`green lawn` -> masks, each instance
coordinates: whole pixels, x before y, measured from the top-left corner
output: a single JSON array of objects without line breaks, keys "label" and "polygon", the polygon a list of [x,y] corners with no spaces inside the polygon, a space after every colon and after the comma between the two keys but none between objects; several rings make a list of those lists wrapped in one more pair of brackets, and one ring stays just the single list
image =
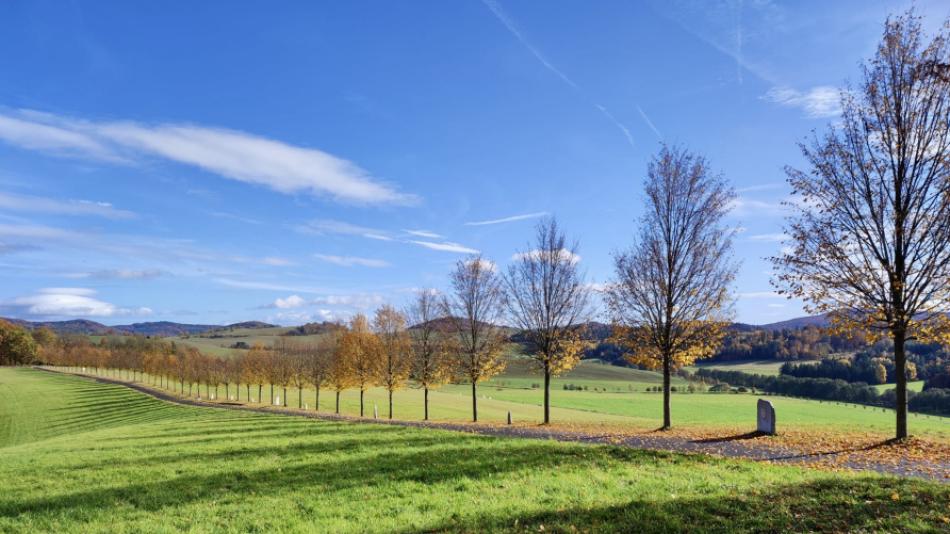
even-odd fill
[{"label": "green lawn", "polygon": [[[738,371],[753,374],[757,374],[771,376],[776,376],[780,374],[780,368],[786,362],[773,360],[744,360],[742,361],[718,362],[704,362],[700,361],[686,369],[693,371],[700,368],[729,371]],[[795,361],[795,363],[812,363],[808,361]]]},{"label": "green lawn", "polygon": [[[920,392],[923,390],[924,380],[919,380],[915,381],[908,382],[907,386],[909,391]],[[897,386],[894,384],[879,384],[873,387],[880,392],[882,392],[893,389]]]},{"label": "green lawn", "polygon": [[367,424],[322,422],[299,418],[168,405],[125,388],[32,370],[1,368],[0,373],[0,481],[0,532],[268,532],[291,531],[345,532],[490,531],[636,531],[640,532],[721,531],[931,531],[945,527],[950,486],[867,475],[832,473],[756,463],[544,441],[508,439]]}]

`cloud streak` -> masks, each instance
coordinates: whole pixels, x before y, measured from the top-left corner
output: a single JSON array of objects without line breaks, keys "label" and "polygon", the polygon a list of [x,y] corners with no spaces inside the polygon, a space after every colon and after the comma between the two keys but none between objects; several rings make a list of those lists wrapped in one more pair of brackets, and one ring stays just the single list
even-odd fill
[{"label": "cloud streak", "polygon": [[84,216],[97,216],[112,219],[128,219],[135,218],[136,214],[130,211],[113,208],[111,203],[83,200],[70,200],[66,201],[30,195],[20,195],[0,192],[0,209],[4,210],[59,215]]},{"label": "cloud streak", "polygon": [[418,203],[419,198],[414,195],[403,193],[376,178],[355,163],[315,148],[306,148],[235,130],[188,124],[161,124],[151,125],[134,122],[93,122],[39,112],[21,111],[16,116],[0,114],[0,140],[22,148],[47,152],[63,156],[77,156],[115,162],[130,162],[150,158],[157,158],[201,169],[225,178],[268,188],[284,194],[310,194],[316,196],[326,196],[345,203],[376,205],[406,205]]},{"label": "cloud streak", "polygon": [[787,107],[797,108],[803,111],[808,118],[825,118],[836,117],[841,114],[840,97],[840,92],[838,88],[830,86],[816,86],[807,91],[803,92],[787,87],[772,87],[761,99]]},{"label": "cloud streak", "polygon": [[383,260],[350,256],[344,256],[320,254],[314,254],[315,258],[325,262],[345,267],[357,266],[375,268],[382,268],[390,266],[389,262]]},{"label": "cloud streak", "polygon": [[536,218],[543,217],[549,214],[548,212],[536,212],[534,213],[522,214],[501,218],[488,220],[467,222],[463,224],[467,226],[479,226],[500,224]]},{"label": "cloud streak", "polygon": [[34,294],[15,298],[4,307],[22,315],[41,317],[102,317],[150,315],[152,310],[144,307],[136,308],[124,308],[95,298],[96,293],[93,289],[81,288],[46,288],[38,291]]}]

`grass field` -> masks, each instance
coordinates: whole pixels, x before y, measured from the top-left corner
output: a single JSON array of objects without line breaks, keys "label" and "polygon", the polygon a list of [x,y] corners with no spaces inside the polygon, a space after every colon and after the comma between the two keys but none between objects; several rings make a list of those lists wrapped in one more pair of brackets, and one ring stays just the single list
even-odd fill
[{"label": "grass field", "polygon": [[717,531],[933,531],[945,527],[950,487],[917,481],[774,466],[768,464],[544,441],[508,439],[367,424],[322,422],[299,418],[169,405],[122,387],[28,369],[0,368],[0,481],[0,531],[111,532],[260,532],[293,531],[345,532],[492,531],[638,531],[642,532]]},{"label": "grass field", "polygon": [[[591,362],[582,362],[577,371],[581,379],[564,378],[554,381],[552,388],[552,420],[556,423],[595,425],[636,430],[651,430],[659,427],[662,420],[662,394],[644,392],[644,388],[660,378],[656,373],[628,369]],[[880,408],[777,396],[769,396],[776,409],[779,429],[836,433],[847,432],[874,433],[885,439],[893,432],[894,411]],[[757,394],[674,393],[671,400],[674,427],[706,429],[753,430],[755,425]],[[543,390],[529,387],[535,379],[520,373],[526,369],[513,366],[507,375],[480,385],[478,389],[479,419],[486,422],[504,422],[510,412],[514,420],[521,423],[539,423],[542,418]],[[470,385],[445,385],[430,393],[430,418],[443,421],[466,421],[471,419]],[[950,442],[950,418],[910,414],[909,427],[913,434]],[[394,394],[394,416],[398,419],[419,420],[423,413],[423,394],[419,389],[407,388]],[[379,387],[366,391],[366,416],[371,417],[376,405],[380,417],[386,417],[388,408],[387,392]],[[296,389],[289,388],[286,401],[289,407],[303,406],[310,411],[315,407],[315,391],[305,388],[300,399]],[[359,415],[359,391],[349,390],[341,394],[341,412],[346,415]],[[334,393],[325,389],[321,394],[321,412],[334,411]],[[560,384],[589,381],[593,388],[586,391],[564,390]],[[263,387],[264,404],[270,403],[270,387]],[[624,378],[641,381],[632,383],[635,391],[630,391]],[[256,386],[252,386],[251,393],[255,403],[259,400]],[[225,391],[222,385],[215,396],[225,400]],[[241,400],[246,400],[246,388],[241,387]],[[281,397],[282,391],[278,387],[274,394]],[[229,390],[234,397],[235,389],[233,385]]]},{"label": "grass field", "polygon": [[[780,368],[786,362],[771,360],[747,360],[743,361],[719,362],[699,362],[686,369],[693,370],[701,368],[729,371],[738,371],[753,374],[757,374],[771,376],[776,376],[780,374]],[[794,363],[809,363],[805,361],[797,361]]]},{"label": "grass field", "polygon": [[[909,391],[919,392],[923,390],[924,380],[919,380],[915,381],[908,382],[907,387]],[[874,388],[881,392],[893,389],[896,387],[895,384],[879,384],[874,386]]]}]

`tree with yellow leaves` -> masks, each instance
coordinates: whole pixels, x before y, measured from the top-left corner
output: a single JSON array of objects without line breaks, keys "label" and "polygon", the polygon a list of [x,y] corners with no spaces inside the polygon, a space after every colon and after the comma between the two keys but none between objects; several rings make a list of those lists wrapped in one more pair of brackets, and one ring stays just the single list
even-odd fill
[{"label": "tree with yellow leaves", "polygon": [[451,378],[453,363],[451,356],[453,348],[449,338],[436,327],[439,311],[439,303],[438,294],[432,289],[421,289],[408,308],[406,314],[413,327],[409,330],[411,355],[411,377],[424,394],[424,420],[429,420],[429,391],[445,383]]},{"label": "tree with yellow leaves", "polygon": [[638,238],[630,250],[615,256],[615,279],[606,290],[606,300],[614,325],[613,339],[627,351],[627,358],[632,362],[652,368],[663,368],[663,429],[671,428],[670,391],[671,374],[675,369],[701,358],[711,356],[720,344],[731,310],[729,290],[737,269],[730,256],[733,231],[721,224],[735,195],[723,178],[710,173],[706,160],[683,149],[664,146],[649,164],[645,187],[647,203]]},{"label": "tree with yellow leaves", "polygon": [[352,384],[359,388],[360,394],[360,417],[364,417],[364,402],[365,392],[368,388],[379,384],[381,373],[381,348],[378,337],[371,331],[369,323],[365,315],[360,312],[351,319],[348,331],[341,336],[340,343],[341,359],[346,365],[346,370],[349,374]]},{"label": "tree with yellow leaves", "polygon": [[515,255],[515,260],[509,267],[504,280],[508,295],[507,306],[513,325],[520,329],[519,336],[544,376],[543,424],[550,423],[550,379],[574,368],[579,362],[584,346],[580,324],[586,321],[589,310],[590,292],[578,267],[577,243],[569,244],[554,218],[550,218],[537,225],[535,241],[529,249]]},{"label": "tree with yellow leaves", "polygon": [[505,304],[505,295],[503,286],[494,263],[477,254],[457,263],[451,278],[452,292],[442,300],[443,313],[451,324],[457,341],[457,371],[471,382],[473,421],[478,422],[477,401],[477,384],[503,371],[506,364],[503,351],[506,340],[504,330],[498,326]]},{"label": "tree with yellow leaves", "polygon": [[394,391],[405,387],[409,377],[411,368],[411,352],[410,339],[406,330],[406,321],[405,316],[390,305],[386,304],[379,308],[374,316],[373,327],[379,342],[381,360],[379,370],[380,383],[387,389],[389,407],[388,418],[393,419],[393,395]]},{"label": "tree with yellow leaves", "polygon": [[840,333],[862,331],[872,338],[886,336],[892,338],[896,386],[896,439],[907,438],[907,362],[905,344],[909,340],[950,342],[950,246],[950,60],[950,24],[946,24],[926,43],[919,17],[910,12],[886,22],[883,37],[873,58],[863,67],[862,82],[854,91],[841,92],[842,115],[840,123],[801,147],[810,168],[806,171],[787,169],[795,200],[789,203],[797,212],[785,232],[790,236],[786,253],[772,259],[780,274],[775,282],[782,294],[805,300],[809,313],[827,313]]}]

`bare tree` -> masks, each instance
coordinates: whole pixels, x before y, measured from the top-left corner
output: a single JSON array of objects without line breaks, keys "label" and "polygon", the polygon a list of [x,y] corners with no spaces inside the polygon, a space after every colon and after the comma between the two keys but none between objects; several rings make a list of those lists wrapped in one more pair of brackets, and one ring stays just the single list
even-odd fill
[{"label": "bare tree", "polygon": [[710,356],[719,344],[731,310],[729,290],[738,267],[730,260],[733,232],[721,223],[735,195],[723,177],[711,174],[706,160],[683,149],[664,146],[649,164],[645,187],[647,203],[638,238],[630,250],[615,256],[615,280],[606,290],[606,300],[615,325],[614,336],[616,341],[627,348],[629,361],[652,367],[661,367],[663,374],[663,430],[671,427],[670,400],[670,383],[672,371],[699,358]]},{"label": "bare tree", "polygon": [[457,371],[471,382],[473,421],[477,422],[477,384],[501,372],[505,366],[503,351],[505,340],[504,330],[497,325],[504,310],[505,295],[501,279],[497,274],[495,265],[478,254],[457,263],[451,278],[452,291],[442,302],[443,312],[452,325],[458,343],[457,362]]},{"label": "bare tree", "polygon": [[437,327],[437,320],[441,318],[437,293],[431,289],[423,289],[418,292],[415,299],[410,305],[406,313],[408,322],[412,325],[410,329],[411,367],[411,377],[424,392],[424,420],[429,420],[429,391],[444,383],[450,378],[452,361],[449,357],[449,342]]},{"label": "bare tree", "polygon": [[550,423],[550,378],[576,367],[582,353],[581,324],[587,320],[590,298],[590,293],[578,265],[577,242],[569,244],[554,218],[550,218],[537,225],[534,246],[516,255],[504,278],[508,296],[506,302],[512,325],[520,329],[520,334],[534,360],[544,375],[544,424]]},{"label": "bare tree", "polygon": [[908,339],[945,340],[950,329],[945,314],[950,304],[950,134],[950,59],[947,24],[930,42],[925,44],[919,17],[909,12],[886,21],[883,37],[873,58],[863,66],[861,86],[841,93],[842,115],[840,124],[801,147],[810,167],[807,172],[790,168],[786,169],[797,201],[789,203],[796,212],[787,229],[790,250],[772,260],[780,272],[775,284],[785,295],[804,299],[809,313],[829,313],[833,323],[843,331],[860,330],[877,336],[886,335],[893,339],[896,380],[896,438],[907,438],[907,385],[905,344]]}]

